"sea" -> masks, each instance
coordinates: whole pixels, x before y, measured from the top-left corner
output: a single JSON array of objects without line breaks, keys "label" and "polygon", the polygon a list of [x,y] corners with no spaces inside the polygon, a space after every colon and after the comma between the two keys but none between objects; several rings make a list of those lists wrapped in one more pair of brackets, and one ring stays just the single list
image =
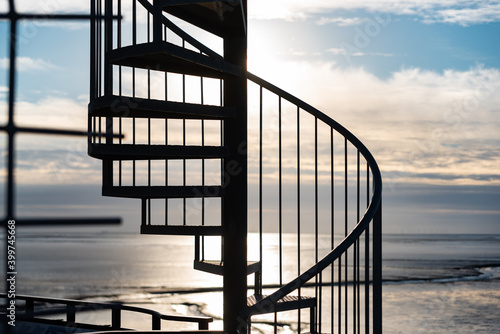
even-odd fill
[{"label": "sea", "polygon": [[[104,302],[117,301],[158,311],[167,314],[212,316],[214,320],[209,329],[222,329],[222,277],[193,270],[194,237],[156,236],[122,233],[101,232],[97,233],[43,232],[29,232],[19,231],[16,246],[17,277],[16,294],[68,298]],[[383,333],[500,333],[500,235],[428,234],[385,234],[383,238]],[[130,315],[122,317],[125,326],[140,329],[149,329],[150,321]],[[193,325],[170,323],[168,330],[193,329]],[[294,324],[283,324],[280,333],[287,333]],[[83,317],[95,318],[101,316],[89,313]],[[96,319],[79,319],[83,321]]]}]

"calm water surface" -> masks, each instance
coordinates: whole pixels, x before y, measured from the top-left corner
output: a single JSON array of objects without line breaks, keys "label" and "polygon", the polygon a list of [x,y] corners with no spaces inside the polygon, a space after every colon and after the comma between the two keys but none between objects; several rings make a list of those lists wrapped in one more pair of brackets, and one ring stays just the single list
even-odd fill
[{"label": "calm water surface", "polygon": [[[25,233],[18,236],[18,293],[23,294],[96,300],[118,300],[172,314],[211,315],[215,320],[210,329],[221,329],[222,295],[216,288],[211,292],[196,292],[199,288],[222,287],[221,277],[192,270],[193,252],[193,237],[146,236],[127,234],[55,234]],[[500,235],[385,235],[384,240],[384,333],[500,333]],[[284,334],[296,327],[292,318],[289,324],[280,329]],[[127,318],[133,327],[145,320],[141,319]],[[170,329],[184,329],[180,324],[172,324]],[[219,248],[215,239],[213,248],[216,256]],[[294,243],[285,237],[285,246]],[[262,330],[266,330],[266,324],[260,324]],[[273,254],[266,254],[266,258],[273,258]],[[272,253],[272,247],[267,250]]]}]

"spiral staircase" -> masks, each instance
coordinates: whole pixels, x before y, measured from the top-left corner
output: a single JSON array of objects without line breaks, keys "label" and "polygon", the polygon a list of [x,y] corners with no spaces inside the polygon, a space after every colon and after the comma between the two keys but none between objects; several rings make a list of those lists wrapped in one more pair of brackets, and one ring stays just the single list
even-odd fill
[{"label": "spiral staircase", "polygon": [[[141,234],[194,236],[194,269],[223,277],[223,319],[225,332],[249,332],[264,323],[276,332],[293,317],[297,332],[381,333],[381,176],[375,160],[363,144],[347,130],[323,113],[246,70],[247,36],[247,1],[236,0],[214,1],[192,0],[93,0],[91,32],[91,100],[89,106],[89,155],[102,160],[102,195],[141,200]],[[199,31],[201,36],[211,35],[221,47],[217,53],[184,30]],[[207,237],[220,241],[220,253],[217,258],[208,258]],[[126,9],[131,16],[127,21],[96,18],[123,16]],[[256,241],[249,244],[248,229],[258,230]],[[268,247],[275,247],[274,265],[266,254]],[[274,233],[274,241],[267,245],[266,232]],[[254,276],[253,289],[249,292],[248,276]],[[256,258],[249,260],[249,248],[255,249]],[[294,246],[286,244],[289,239],[294,240]],[[275,185],[268,192],[269,182]]]}]

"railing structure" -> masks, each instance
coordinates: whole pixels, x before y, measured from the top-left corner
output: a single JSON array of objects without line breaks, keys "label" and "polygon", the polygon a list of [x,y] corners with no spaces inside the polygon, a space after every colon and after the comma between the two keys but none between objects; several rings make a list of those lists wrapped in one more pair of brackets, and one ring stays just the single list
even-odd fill
[{"label": "railing structure", "polygon": [[[16,141],[19,137],[27,134],[86,137],[93,134],[68,128],[55,128],[51,126],[32,127],[20,126],[16,121],[16,99],[18,88],[17,76],[18,66],[18,50],[22,40],[19,25],[22,21],[39,20],[45,21],[60,20],[66,21],[85,20],[90,20],[92,16],[84,14],[36,13],[19,12],[16,7],[16,0],[8,0],[8,11],[0,13],[0,21],[9,27],[4,39],[8,47],[8,90],[7,115],[5,123],[0,125],[0,134],[6,137],[4,150],[6,163],[3,172],[5,176],[5,191],[4,196],[5,212],[1,219],[1,226],[4,230],[3,246],[6,254],[12,255],[12,251],[16,248],[12,247],[12,227],[21,226],[29,226],[41,228],[52,226],[60,226],[116,225],[121,223],[121,219],[113,217],[50,217],[38,218],[24,217],[19,211],[16,195],[17,187],[17,182],[15,170],[17,156]],[[16,273],[16,268],[6,255],[3,267],[5,269],[2,275],[5,279],[15,277]],[[9,317],[3,316],[0,325],[0,330],[4,333],[8,334],[13,332],[15,328],[8,324]],[[16,300],[9,290],[9,284],[5,284],[5,294],[8,295],[6,307]],[[1,314],[6,315],[10,313],[8,309],[2,309]],[[115,20],[120,17],[109,17],[110,20]],[[94,16],[93,20],[103,18]],[[116,137],[112,133],[110,137]]]},{"label": "railing structure", "polygon": [[[246,77],[255,84],[250,87],[250,101],[257,101],[249,114],[254,116],[251,125],[254,146],[258,147],[250,159],[250,176],[255,196],[249,201],[258,205],[253,212],[259,227],[259,257],[262,262],[264,287],[278,284],[280,288],[244,312],[247,318],[260,308],[272,310],[288,295],[313,296],[317,302],[316,313],[304,318],[301,311],[297,312],[296,321],[301,332],[303,319],[312,332],[351,333],[382,333],[381,220],[381,199],[382,179],[377,164],[368,149],[353,135],[334,120],[302,101],[249,72]],[[274,324],[286,323],[294,318],[283,314],[283,322],[275,313]],[[277,256],[269,256],[262,250],[273,246]],[[274,240],[267,244],[264,233],[275,233]],[[296,242],[293,246],[288,245],[291,240]]]},{"label": "railing structure", "polygon": [[[210,317],[198,317],[166,315],[158,312],[143,308],[125,305],[118,303],[107,303],[89,302],[58,298],[50,298],[20,295],[16,295],[17,307],[25,311],[17,316],[19,321],[36,322],[36,323],[64,327],[68,328],[67,333],[71,333],[73,328],[85,329],[95,331],[100,331],[119,330],[123,329],[122,324],[122,318],[127,316],[127,312],[151,316],[151,330],[161,330],[161,326],[162,320],[169,321],[192,323],[198,323],[198,330],[208,330],[209,324],[214,320]],[[110,320],[108,324],[98,324],[86,322],[77,322],[77,313],[96,312],[98,311],[109,311],[109,318]],[[53,316],[65,315],[65,319],[54,319]],[[0,294],[0,298],[7,298],[6,294]]]},{"label": "railing structure", "polygon": [[[246,29],[246,24],[232,26],[228,15],[242,10],[245,24],[246,1],[122,0],[91,1],[94,16],[121,16],[126,7],[129,21],[94,20],[92,24],[92,62],[91,99],[89,107],[89,131],[98,135],[89,137],[89,155],[103,160],[103,195],[138,198],[142,205],[141,233],[193,235],[195,239],[195,269],[222,275],[242,270],[246,275],[255,274],[254,288],[242,310],[237,312],[240,332],[245,333],[258,328],[267,332],[269,324],[277,333],[284,324],[292,324],[294,331],[345,333],[382,333],[381,230],[382,179],[378,166],[368,149],[351,133],[328,116],[288,93],[246,71],[244,66],[233,62],[226,49],[226,39],[237,29]],[[226,258],[239,243],[247,247],[247,218],[250,229],[258,232],[254,241],[250,235],[248,257],[254,260],[234,267],[235,260]],[[183,17],[208,9],[221,19],[218,27],[201,16],[185,24],[194,34],[183,31],[171,15]],[[240,229],[237,240],[228,235],[227,209],[236,205],[242,208],[244,224],[232,226]],[[232,84],[242,81],[248,84],[248,96],[239,96],[247,107],[241,107],[230,93]],[[200,27],[213,33],[207,41],[216,46],[214,51],[192,36],[201,32]],[[220,253],[208,248],[207,237],[220,238]],[[240,194],[234,193],[233,179],[242,175],[248,180],[240,187]],[[239,130],[246,140],[232,140]],[[224,320],[235,315],[224,309]],[[113,131],[127,139],[111,138]],[[234,156],[246,157],[231,165]],[[240,288],[247,296],[247,286],[244,281]],[[225,283],[234,281],[224,276]]]}]

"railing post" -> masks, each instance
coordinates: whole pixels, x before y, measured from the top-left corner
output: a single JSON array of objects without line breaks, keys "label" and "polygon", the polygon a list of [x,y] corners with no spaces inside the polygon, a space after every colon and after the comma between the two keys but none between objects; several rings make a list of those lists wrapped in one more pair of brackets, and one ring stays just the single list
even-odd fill
[{"label": "railing post", "polygon": [[201,330],[209,330],[209,322],[207,321],[200,321],[198,324],[198,329]]},{"label": "railing post", "polygon": [[[247,80],[245,75],[247,67],[247,34],[242,30],[228,31],[224,39],[224,61],[241,67],[241,76],[225,76],[223,92],[224,100],[224,106],[237,108],[237,114],[235,118],[224,120],[223,145],[228,146],[230,153],[228,158],[224,160],[223,183],[225,187],[225,194],[223,198],[222,212],[223,238],[224,247],[222,256],[224,260],[223,292],[224,296],[223,316],[224,320],[224,331],[231,333],[246,332],[246,323],[239,315],[247,306],[247,214],[248,208],[247,179]],[[246,6],[247,1],[243,0],[240,4],[241,8],[234,9],[247,13]],[[241,25],[246,25],[246,14]]]},{"label": "railing post", "polygon": [[66,307],[66,321],[69,323],[75,323],[76,321],[76,305],[74,304],[67,304]]},{"label": "railing post", "polygon": [[161,330],[161,318],[159,316],[153,315],[152,318],[152,330]]},{"label": "railing post", "polygon": [[34,301],[32,300],[26,300],[25,310],[25,314],[30,318],[33,318],[34,316]]},{"label": "railing post", "polygon": [[[104,96],[111,96],[113,93],[113,70],[112,65],[109,60],[109,55],[113,48],[113,22],[112,18],[113,12],[113,0],[105,0],[105,17],[104,50]],[[103,185],[108,186],[113,186],[113,161],[108,160],[104,160],[102,165],[103,169]],[[105,120],[106,129],[105,130],[106,139],[105,144],[113,144],[113,118],[108,116]]]},{"label": "railing post", "polygon": [[121,309],[119,308],[114,308],[112,309],[111,328],[114,329],[120,329],[121,327]]},{"label": "railing post", "polygon": [[262,269],[258,269],[260,270],[256,271],[254,275],[255,275],[254,290],[255,295],[262,295]]},{"label": "railing post", "polygon": [[162,40],[162,17],[163,15],[160,1],[156,0],[153,0],[153,9],[154,7],[153,16],[153,27],[152,25],[153,33],[153,43],[160,43]]},{"label": "railing post", "polygon": [[382,334],[382,200],[381,200],[373,221],[373,334]]}]

